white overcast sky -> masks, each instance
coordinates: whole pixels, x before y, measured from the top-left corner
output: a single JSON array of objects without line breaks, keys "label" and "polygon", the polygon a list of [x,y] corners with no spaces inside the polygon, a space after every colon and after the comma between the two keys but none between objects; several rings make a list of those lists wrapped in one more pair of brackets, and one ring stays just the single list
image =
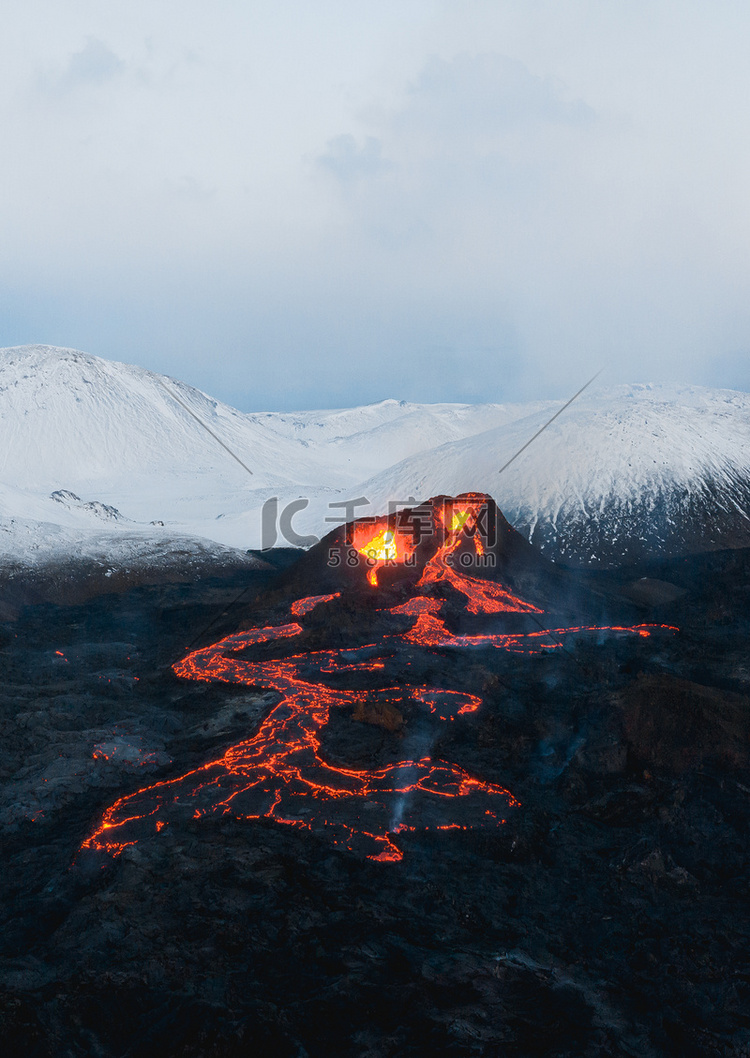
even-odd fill
[{"label": "white overcast sky", "polygon": [[740,0],[178,0],[4,0],[0,22],[0,346],[43,341],[170,372],[245,410],[343,405],[384,399],[477,401],[568,395],[601,366],[603,382],[671,380],[750,389],[750,2]]}]

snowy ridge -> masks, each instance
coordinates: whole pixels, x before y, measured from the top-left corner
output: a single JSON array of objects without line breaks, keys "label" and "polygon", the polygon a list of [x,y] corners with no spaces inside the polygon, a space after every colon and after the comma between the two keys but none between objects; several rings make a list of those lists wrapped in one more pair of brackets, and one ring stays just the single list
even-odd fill
[{"label": "snowy ridge", "polygon": [[[47,345],[0,350],[0,562],[85,552],[88,544],[120,554],[125,539],[142,541],[135,550],[145,554],[155,540],[194,538],[243,551],[261,546],[261,509],[269,497],[278,497],[280,507],[293,500],[308,499],[308,506],[293,518],[296,533],[321,537],[333,527],[328,503],[364,496],[371,502],[356,513],[383,513],[392,501],[406,503],[438,494],[477,490],[491,494],[509,519],[550,557],[578,564],[609,564],[661,554],[750,544],[750,395],[731,391],[642,385],[588,391],[569,408],[501,475],[497,471],[563,403],[421,405],[391,399],[364,407],[318,411],[244,414],[179,381],[137,367]],[[173,399],[169,389],[254,471],[251,477]]]},{"label": "snowy ridge", "polygon": [[750,394],[691,387],[656,387],[641,385],[600,391],[581,397],[499,476],[498,469],[549,419],[549,407],[509,424],[409,459],[364,483],[363,490],[378,508],[398,489],[419,496],[471,488],[491,493],[510,521],[551,557],[584,564],[633,560],[664,552],[750,544]]}]

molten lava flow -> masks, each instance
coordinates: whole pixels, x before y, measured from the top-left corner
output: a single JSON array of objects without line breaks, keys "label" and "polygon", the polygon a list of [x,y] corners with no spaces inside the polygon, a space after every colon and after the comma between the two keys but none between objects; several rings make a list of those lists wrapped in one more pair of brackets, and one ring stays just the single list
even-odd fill
[{"label": "molten lava flow", "polygon": [[[188,812],[195,817],[229,813],[243,819],[272,818],[278,822],[329,834],[334,845],[341,844],[384,862],[402,858],[390,835],[387,822],[394,814],[394,799],[416,794],[415,813],[421,798],[432,796],[448,799],[471,797],[487,804],[501,798],[508,807],[519,803],[504,787],[477,779],[458,766],[427,757],[403,761],[372,771],[334,766],[321,757],[319,731],[328,721],[331,708],[347,707],[372,697],[404,697],[402,688],[387,688],[378,692],[338,690],[300,676],[300,670],[330,671],[339,653],[331,651],[295,655],[280,661],[250,662],[237,657],[237,652],[258,643],[299,634],[301,627],[293,624],[274,628],[253,629],[226,637],[215,645],[194,652],[173,667],[176,674],[186,679],[213,680],[273,688],[282,698],[264,720],[254,737],[229,748],[221,757],[175,779],[155,783],[115,802],[105,813],[100,825],[82,846],[118,854],[150,830],[157,833],[170,820],[163,817]],[[479,708],[480,700],[466,693],[415,688],[411,697],[444,719]],[[366,660],[344,668],[370,672],[373,664]]]},{"label": "molten lava flow", "polygon": [[389,612],[393,614],[401,614],[411,616],[417,616],[423,614],[433,614],[437,612],[442,608],[442,601],[433,598],[417,596],[403,604],[391,608]]},{"label": "molten lava flow", "polygon": [[457,571],[447,564],[445,554],[439,552],[425,567],[419,586],[445,581],[468,598],[467,610],[474,614],[507,613],[529,613],[542,614],[543,610],[513,594],[506,588],[487,580],[477,580]]},{"label": "molten lava flow", "polygon": [[562,648],[562,637],[567,637],[586,634],[635,635],[646,638],[657,632],[676,632],[680,630],[675,626],[650,624],[634,626],[577,626],[545,629],[524,633],[455,636],[446,631],[442,638],[430,645],[441,647],[478,647],[491,646],[508,652],[519,653],[529,656],[544,651]]},{"label": "molten lava flow", "polygon": [[384,566],[407,562],[414,552],[414,545],[410,534],[399,530],[396,525],[381,521],[379,529],[373,533],[372,526],[365,523],[356,524],[354,528],[354,546],[357,552],[365,557],[369,567],[367,575],[368,582],[375,588],[378,583],[378,569]]},{"label": "molten lava flow", "polygon": [[[454,565],[462,542],[467,539],[473,543],[475,556],[484,555],[484,548],[477,528],[485,498],[477,495],[475,502],[451,507],[442,515],[436,510],[436,516],[443,525],[444,539],[437,552],[425,566],[418,586],[423,587],[441,582],[448,583],[468,599],[467,609],[474,614],[507,613],[544,613],[541,609],[511,593],[507,588],[487,580],[479,580],[457,570]],[[470,553],[464,551],[460,557],[466,556],[470,558]]]},{"label": "molten lava flow", "polygon": [[302,616],[312,611],[315,607],[321,603],[327,602],[339,597],[341,593],[337,592],[335,593],[305,597],[292,603],[290,610],[293,615],[298,616]]},{"label": "molten lava flow", "polygon": [[[451,634],[440,615],[446,601],[427,595],[438,582],[447,582],[468,598],[467,609],[473,613],[542,613],[501,586],[457,572],[449,561],[478,515],[469,501],[453,508],[441,547],[425,568],[410,600],[380,612],[393,615],[395,628],[403,628],[403,618],[414,618],[410,628],[351,649],[306,651],[297,644],[305,629],[299,622],[246,629],[192,653],[172,667],[181,679],[240,684],[272,690],[278,698],[252,736],[228,748],[222,755],[182,775],[149,785],[113,803],[82,847],[116,855],[145,836],[160,833],[173,820],[231,814],[238,819],[268,819],[327,837],[332,843],[385,863],[403,858],[394,836],[419,829],[466,829],[481,825],[504,825],[508,809],[519,805],[508,789],[473,776],[459,766],[428,756],[402,760],[374,770],[343,767],[326,760],[320,738],[333,709],[381,709],[409,703],[426,709],[435,719],[449,722],[481,709],[481,698],[461,690],[421,686],[373,686],[389,660],[403,647],[408,660],[415,648],[438,650],[488,647],[529,655],[560,648],[563,637],[595,634],[648,636],[658,629],[677,631],[669,626],[581,626],[524,632],[460,635]],[[354,542],[359,552],[374,562],[371,583],[377,584],[376,569],[392,561],[403,561],[415,550],[401,534],[383,522],[377,532]],[[291,614],[301,619],[320,603],[334,601],[341,593],[300,598],[291,605]],[[253,660],[252,649],[265,645],[264,652],[282,650],[284,640],[295,640],[290,653],[273,660]],[[340,688],[332,684],[355,680],[361,686],[367,673],[368,690]]]},{"label": "molten lava flow", "polygon": [[482,699],[474,695],[457,691],[424,689],[416,692],[414,696],[427,705],[430,711],[444,720],[453,720],[455,715],[463,715],[477,711],[482,703]]},{"label": "molten lava flow", "polygon": [[413,643],[424,647],[437,646],[441,645],[450,635],[446,628],[443,620],[435,616],[443,606],[442,601],[436,599],[424,597],[416,597],[406,603],[390,609],[390,613],[416,616],[417,620],[403,637],[406,642]]}]

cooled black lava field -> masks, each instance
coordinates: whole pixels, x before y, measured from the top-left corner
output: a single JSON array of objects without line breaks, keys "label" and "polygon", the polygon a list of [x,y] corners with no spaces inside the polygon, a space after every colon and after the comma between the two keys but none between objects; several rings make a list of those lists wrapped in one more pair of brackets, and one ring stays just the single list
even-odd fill
[{"label": "cooled black lava field", "polygon": [[[509,577],[526,610],[506,605],[497,586],[477,613],[442,572],[407,583],[384,567],[379,583],[344,583],[313,555],[274,557],[278,568],[180,584],[133,587],[77,604],[6,605],[0,638],[0,821],[3,837],[0,1021],[4,1053],[11,1056],[365,1058],[427,1056],[750,1056],[750,659],[750,551],[734,550],[593,576],[534,566],[526,552],[510,554]],[[244,677],[186,678],[171,666],[228,636]],[[310,685],[328,696],[326,718],[309,722]],[[308,741],[305,758],[289,741],[290,716]],[[286,747],[283,758],[270,750],[274,722]],[[233,773],[200,770],[231,757]],[[196,654],[195,671],[220,655]]]}]

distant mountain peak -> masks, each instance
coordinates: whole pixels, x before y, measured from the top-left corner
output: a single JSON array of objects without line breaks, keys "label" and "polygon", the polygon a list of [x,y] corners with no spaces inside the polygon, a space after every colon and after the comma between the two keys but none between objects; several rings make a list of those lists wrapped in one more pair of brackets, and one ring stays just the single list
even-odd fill
[{"label": "distant mountain peak", "polygon": [[[0,350],[0,528],[9,529],[1,538],[21,552],[36,544],[10,524],[90,525],[92,511],[115,533],[120,522],[133,526],[163,522],[168,530],[244,548],[260,546],[265,504],[273,498],[279,513],[295,502],[294,533],[323,538],[337,517],[330,504],[365,497],[371,505],[356,515],[381,513],[412,498],[477,491],[491,495],[514,525],[550,558],[581,565],[606,565],[689,551],[750,545],[750,395],[734,391],[643,382],[588,390],[515,459],[501,476],[497,471],[547,422],[562,400],[517,404],[419,404],[391,398],[367,406],[320,411],[243,413],[186,384],[137,366],[111,361],[70,348],[33,344]],[[49,499],[61,490],[87,498],[79,507]],[[219,438],[252,472],[251,478],[215,440]],[[276,543],[288,543],[277,525]]]}]

